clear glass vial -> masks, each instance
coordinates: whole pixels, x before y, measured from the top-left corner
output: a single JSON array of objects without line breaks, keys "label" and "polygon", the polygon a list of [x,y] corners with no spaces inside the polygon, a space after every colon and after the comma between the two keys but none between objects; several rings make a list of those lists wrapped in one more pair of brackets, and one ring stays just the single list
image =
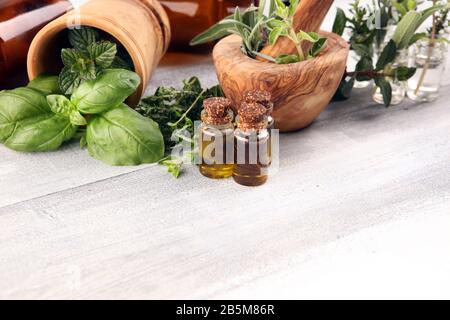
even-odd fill
[{"label": "clear glass vial", "polygon": [[231,177],[233,173],[234,163],[234,140],[233,135],[234,131],[233,114],[230,100],[223,98],[211,98],[204,101],[204,109],[201,116],[202,122],[200,127],[199,144],[200,164],[199,168],[202,175],[212,179],[222,179]]},{"label": "clear glass vial", "polygon": [[239,110],[239,117],[238,126],[234,132],[235,142],[235,165],[233,171],[233,178],[238,184],[246,186],[261,186],[267,182],[269,175],[269,169],[271,161],[271,147],[266,110],[263,106],[257,103],[248,103],[244,102]]},{"label": "clear glass vial", "polygon": [[407,94],[410,99],[421,102],[430,102],[435,100],[438,98],[443,76],[445,72],[447,51],[448,45],[445,43],[439,40],[433,44],[428,40],[419,41],[411,51],[411,60],[413,61],[413,65],[417,70],[414,76],[408,80],[408,87]]}]

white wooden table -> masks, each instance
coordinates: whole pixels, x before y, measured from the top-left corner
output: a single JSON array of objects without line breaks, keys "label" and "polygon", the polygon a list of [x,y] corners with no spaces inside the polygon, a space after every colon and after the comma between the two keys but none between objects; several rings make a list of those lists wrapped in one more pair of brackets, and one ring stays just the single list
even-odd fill
[{"label": "white wooden table", "polygon": [[[0,145],[0,298],[275,298],[450,297],[450,87],[445,87],[441,97],[436,103],[416,105],[410,102],[388,109],[371,103],[369,90],[356,91],[352,100],[332,104],[309,129],[281,137],[281,168],[265,186],[253,189],[241,187],[232,181],[213,181],[202,177],[195,167],[190,167],[182,178],[175,180],[159,166],[123,168],[109,167],[92,159],[76,143],[68,144],[60,152],[41,154],[23,154],[10,151]],[[173,85],[192,75],[198,74],[206,85],[216,84],[214,70],[209,60],[200,59],[187,66],[162,66],[155,75],[151,90],[159,84]]]}]

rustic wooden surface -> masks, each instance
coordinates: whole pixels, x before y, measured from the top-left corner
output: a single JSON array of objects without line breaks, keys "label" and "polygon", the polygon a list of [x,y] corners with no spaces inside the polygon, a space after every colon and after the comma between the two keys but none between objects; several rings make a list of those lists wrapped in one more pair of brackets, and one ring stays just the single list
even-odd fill
[{"label": "rustic wooden surface", "polygon": [[[19,154],[0,147],[0,298],[192,298],[283,298],[450,297],[450,232],[450,120],[448,104],[450,87],[446,87],[436,103],[416,105],[410,102],[388,109],[370,102],[368,90],[357,91],[352,100],[332,104],[311,127],[303,131],[281,136],[281,167],[265,186],[253,190],[239,186],[231,181],[211,181],[200,176],[195,167],[189,168],[182,178],[174,181],[161,167],[111,168],[93,160],[73,142],[59,152],[46,154]],[[210,59],[170,56],[168,60],[189,62],[189,67],[162,65],[157,72],[150,91],[158,84],[172,85],[196,73],[208,85],[217,82]]]},{"label": "rustic wooden surface", "polygon": [[319,56],[314,59],[294,64],[282,65],[252,59],[243,54],[241,50],[242,39],[234,34],[222,40],[214,47],[213,56],[219,81],[225,93],[234,103],[237,108],[241,105],[243,93],[252,90],[261,90],[270,92],[275,106],[273,115],[275,119],[277,128],[284,132],[294,131],[305,128],[313,122],[329,103],[341,81],[346,67],[349,50],[347,42],[337,35],[327,32],[322,32],[320,34],[328,39],[327,46]]}]

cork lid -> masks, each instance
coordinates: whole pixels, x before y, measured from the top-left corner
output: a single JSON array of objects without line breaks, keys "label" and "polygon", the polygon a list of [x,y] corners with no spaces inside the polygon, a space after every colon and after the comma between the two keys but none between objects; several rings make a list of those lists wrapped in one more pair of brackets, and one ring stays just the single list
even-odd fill
[{"label": "cork lid", "polygon": [[243,100],[248,103],[258,103],[262,105],[266,108],[267,112],[267,113],[271,113],[273,110],[272,95],[268,91],[258,90],[251,90],[246,92],[243,96]]},{"label": "cork lid", "polygon": [[202,115],[202,121],[206,123],[211,124],[219,125],[226,124],[233,120],[231,110],[232,103],[229,99],[220,97],[207,98],[203,103],[204,111]]},{"label": "cork lid", "polygon": [[266,125],[266,116],[267,110],[264,105],[256,102],[243,102],[239,110],[239,114],[240,120],[238,124],[239,128],[245,130],[249,130],[253,129],[256,130],[263,129]]}]

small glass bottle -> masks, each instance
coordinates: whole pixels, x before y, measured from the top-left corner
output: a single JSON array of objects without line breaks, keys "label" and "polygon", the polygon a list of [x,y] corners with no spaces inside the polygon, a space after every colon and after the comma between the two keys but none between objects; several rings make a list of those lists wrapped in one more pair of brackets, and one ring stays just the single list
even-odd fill
[{"label": "small glass bottle", "polygon": [[5,89],[11,89],[21,85],[25,85],[28,81],[26,66],[27,53],[30,45],[34,37],[41,28],[47,23],[63,14],[72,7],[70,2],[66,0],[0,0],[0,90]]},{"label": "small glass bottle", "polygon": [[200,171],[202,175],[212,179],[220,179],[232,177],[234,165],[234,143],[233,134],[234,132],[233,113],[231,109],[231,100],[224,98],[209,98],[204,101],[204,109],[201,115],[202,123],[200,127],[199,143],[200,149]]},{"label": "small glass bottle", "polygon": [[446,65],[447,49],[448,45],[442,41],[437,41],[433,44],[431,44],[429,39],[417,42],[411,51],[413,65],[416,69],[416,73],[412,78],[408,80],[408,89],[407,94],[410,99],[421,102],[430,102],[435,100],[438,98],[443,76],[445,73]]},{"label": "small glass bottle", "polygon": [[258,103],[266,108],[266,113],[268,124],[268,129],[271,130],[275,128],[275,121],[272,115],[274,109],[274,105],[272,101],[272,97],[270,93],[266,91],[256,90],[252,90],[246,92],[243,97],[243,101],[244,101],[248,103]]},{"label": "small glass bottle", "polygon": [[268,128],[268,122],[266,114],[266,108],[262,105],[258,103],[251,103],[243,102],[239,111],[239,119],[237,125],[238,126],[234,133],[235,141],[235,164],[233,172],[233,178],[238,184],[246,186],[259,186],[266,183],[269,175],[268,171],[271,163],[271,150],[270,136]]}]

